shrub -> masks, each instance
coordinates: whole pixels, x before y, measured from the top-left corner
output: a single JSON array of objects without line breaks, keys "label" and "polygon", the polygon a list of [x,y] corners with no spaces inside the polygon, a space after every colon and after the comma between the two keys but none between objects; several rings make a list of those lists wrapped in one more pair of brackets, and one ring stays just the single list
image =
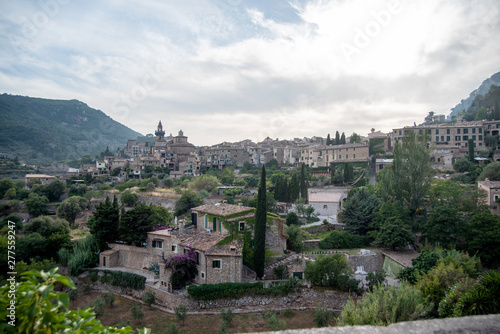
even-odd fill
[{"label": "shrub", "polygon": [[139,302],[135,302],[132,307],[131,309],[132,317],[136,320],[140,321],[144,316],[144,314],[142,311],[142,306]]},{"label": "shrub", "polygon": [[234,316],[231,309],[229,308],[226,310],[222,309],[220,314],[223,322],[224,323],[228,326],[226,327],[230,327]]},{"label": "shrub", "polygon": [[382,268],[381,270],[377,270],[376,272],[372,272],[368,273],[367,277],[368,287],[369,291],[373,291],[374,286],[383,284],[383,283],[385,279],[385,272]]},{"label": "shrub", "polygon": [[430,311],[433,305],[428,304],[420,291],[412,286],[404,283],[398,288],[390,286],[386,289],[381,286],[375,286],[373,292],[368,292],[364,295],[363,299],[356,302],[352,299],[349,299],[342,312],[339,324],[340,326],[370,325],[383,326],[398,322],[416,320],[425,317]]},{"label": "shrub", "polygon": [[327,327],[329,324],[330,312],[324,307],[316,307],[314,315],[314,323],[315,323],[317,327]]},{"label": "shrub", "polygon": [[106,305],[113,308],[115,300],[115,296],[113,292],[109,290],[103,294],[103,298]]},{"label": "shrub", "polygon": [[89,294],[91,290],[91,288],[89,284],[86,283],[82,285],[82,292],[85,294]]},{"label": "shrub", "polygon": [[153,291],[149,290],[144,294],[143,300],[146,305],[150,307],[154,302],[155,300],[155,293]]},{"label": "shrub", "polygon": [[292,309],[288,308],[289,309],[284,310],[282,314],[285,317],[289,318],[293,316],[294,315],[294,311]]},{"label": "shrub", "polygon": [[369,236],[360,236],[351,234],[346,231],[338,231],[334,230],[329,233],[326,238],[320,241],[319,245],[321,249],[342,249],[359,248],[368,246],[372,240]]},{"label": "shrub", "polygon": [[187,310],[185,305],[181,304],[182,305],[177,306],[174,311],[179,322],[180,321],[184,326],[184,323],[187,317]]},{"label": "shrub", "polygon": [[[146,278],[143,276],[131,273],[126,272],[105,270],[100,271],[105,274],[99,277],[100,281],[104,283],[109,283],[114,286],[118,286],[127,288],[140,289],[144,289],[145,285]],[[89,276],[97,274],[95,270],[89,270]]]},{"label": "shrub", "polygon": [[104,310],[105,302],[104,300],[98,297],[92,301],[91,306],[94,310],[96,317],[101,316],[104,314]]},{"label": "shrub", "polygon": [[172,323],[167,327],[166,332],[166,334],[179,334],[179,331],[176,325]]},{"label": "shrub", "polygon": [[473,288],[476,281],[470,278],[466,278],[461,280],[448,290],[444,298],[440,301],[438,309],[438,313],[440,318],[452,317],[454,314],[454,310],[457,303],[461,296]]},{"label": "shrub", "polygon": [[121,198],[121,202],[126,206],[130,207],[134,206],[137,202],[138,199],[136,194],[131,192],[130,190],[125,190],[122,195]]},{"label": "shrub", "polygon": [[73,302],[77,300],[78,298],[78,291],[75,287],[75,289],[71,289],[68,294],[69,300]]},{"label": "shrub", "polygon": [[274,314],[270,315],[267,321],[271,331],[282,331],[286,329],[287,328],[287,324],[285,320],[281,319],[280,319],[273,313]]},{"label": "shrub", "polygon": [[465,294],[460,297],[454,309],[453,317],[459,317],[473,315],[496,314],[500,313],[500,274],[498,271],[490,270],[478,278],[477,283],[472,289],[465,292]]}]

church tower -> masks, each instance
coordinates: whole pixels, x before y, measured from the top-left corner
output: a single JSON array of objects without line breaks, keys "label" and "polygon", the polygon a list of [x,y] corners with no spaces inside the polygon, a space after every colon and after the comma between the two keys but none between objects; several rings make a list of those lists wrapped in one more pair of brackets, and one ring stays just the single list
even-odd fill
[{"label": "church tower", "polygon": [[155,132],[157,142],[158,141],[163,141],[165,134],[165,130],[164,132],[163,127],[161,121],[161,119],[158,124],[157,128]]}]

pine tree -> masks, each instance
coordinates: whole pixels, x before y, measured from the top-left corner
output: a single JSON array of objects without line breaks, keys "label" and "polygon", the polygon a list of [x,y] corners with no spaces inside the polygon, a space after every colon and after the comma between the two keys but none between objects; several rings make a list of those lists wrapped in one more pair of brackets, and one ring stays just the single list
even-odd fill
[{"label": "pine tree", "polygon": [[335,139],[335,143],[333,144],[338,145],[340,144],[340,135],[338,131],[336,131]]},{"label": "pine tree", "polygon": [[346,137],[344,132],[343,132],[340,139],[340,144],[346,144]]},{"label": "pine tree", "polygon": [[266,175],[265,166],[262,166],[261,179],[258,191],[257,206],[255,215],[254,240],[254,269],[258,277],[262,278],[264,274],[265,254],[265,240],[267,216],[266,201]]}]

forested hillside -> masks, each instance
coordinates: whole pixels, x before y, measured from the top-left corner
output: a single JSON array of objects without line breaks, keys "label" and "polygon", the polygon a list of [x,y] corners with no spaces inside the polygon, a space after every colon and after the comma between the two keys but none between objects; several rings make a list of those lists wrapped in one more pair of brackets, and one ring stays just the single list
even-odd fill
[{"label": "forested hillside", "polygon": [[91,108],[84,103],[76,100],[54,100],[2,94],[0,98],[0,133],[1,153],[19,157],[23,162],[48,162],[78,159],[85,154],[95,155],[104,150],[107,146],[113,151],[119,146],[125,146],[127,139],[136,138],[140,134],[115,121],[101,111]]}]

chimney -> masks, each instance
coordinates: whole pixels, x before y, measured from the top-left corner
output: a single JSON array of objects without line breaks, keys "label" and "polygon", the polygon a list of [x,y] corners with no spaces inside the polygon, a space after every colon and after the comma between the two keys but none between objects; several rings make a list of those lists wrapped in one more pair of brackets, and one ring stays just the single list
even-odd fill
[{"label": "chimney", "polygon": [[184,233],[184,225],[185,225],[183,220],[179,220],[178,223],[179,229],[179,233]]}]

